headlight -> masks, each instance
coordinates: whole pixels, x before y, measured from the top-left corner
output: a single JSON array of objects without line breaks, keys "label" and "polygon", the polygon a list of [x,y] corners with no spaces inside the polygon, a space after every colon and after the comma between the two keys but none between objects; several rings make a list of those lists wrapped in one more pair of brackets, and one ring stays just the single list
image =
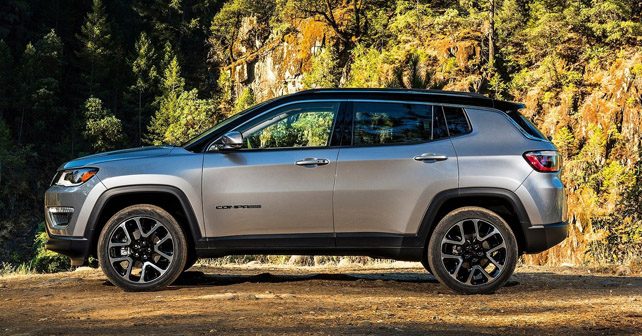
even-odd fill
[{"label": "headlight", "polygon": [[80,185],[84,183],[90,179],[98,172],[98,168],[80,168],[78,169],[66,170],[58,172],[52,181],[52,185],[69,186],[76,186]]}]

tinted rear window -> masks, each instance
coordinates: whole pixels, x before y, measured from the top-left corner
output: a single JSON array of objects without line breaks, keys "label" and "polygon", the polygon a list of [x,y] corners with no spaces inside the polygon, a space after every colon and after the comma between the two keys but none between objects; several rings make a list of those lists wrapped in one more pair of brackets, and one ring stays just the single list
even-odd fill
[{"label": "tinted rear window", "polygon": [[463,108],[444,106],[443,108],[446,121],[450,137],[469,133],[472,130],[464,111]]},{"label": "tinted rear window", "polygon": [[547,140],[546,136],[541,133],[532,122],[530,122],[527,118],[517,111],[507,111],[508,117],[509,115],[514,122],[520,127],[522,131],[531,136],[535,138],[543,140]]},{"label": "tinted rear window", "polygon": [[[354,127],[353,144],[357,146],[364,145],[377,145],[411,143],[417,143],[431,140],[434,138],[433,133],[433,106],[421,104],[383,103],[358,102],[354,104]],[[441,136],[437,133],[437,137]]]}]

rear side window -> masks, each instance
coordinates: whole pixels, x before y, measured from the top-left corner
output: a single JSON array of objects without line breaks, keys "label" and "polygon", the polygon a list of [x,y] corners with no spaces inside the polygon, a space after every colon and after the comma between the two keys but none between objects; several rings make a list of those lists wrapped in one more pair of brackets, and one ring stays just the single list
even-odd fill
[{"label": "rear side window", "polygon": [[[443,127],[436,126],[434,122],[444,122],[440,119],[433,118],[433,106],[422,104],[400,103],[384,103],[354,102],[354,109],[353,146],[374,145],[416,143],[429,141],[443,136]],[[437,130],[437,134],[433,134],[433,130]]]},{"label": "rear side window", "polygon": [[535,138],[543,140],[547,140],[546,136],[545,136],[538,130],[534,124],[530,122],[527,118],[517,111],[507,111],[507,115],[520,127],[522,131],[531,136]]},{"label": "rear side window", "polygon": [[449,134],[451,137],[460,135],[470,133],[472,129],[469,123],[463,108],[455,107],[444,106],[443,109],[446,121]]}]

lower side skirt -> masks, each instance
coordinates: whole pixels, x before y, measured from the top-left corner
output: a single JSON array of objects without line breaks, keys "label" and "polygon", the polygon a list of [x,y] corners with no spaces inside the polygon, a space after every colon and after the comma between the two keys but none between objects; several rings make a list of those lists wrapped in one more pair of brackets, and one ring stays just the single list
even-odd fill
[{"label": "lower side skirt", "polygon": [[424,250],[423,244],[415,235],[406,235],[371,233],[342,233],[338,234],[328,233],[316,233],[314,234],[259,235],[204,238],[196,243],[196,252],[199,258],[212,258],[230,255],[257,254],[286,255],[317,255],[340,256],[367,256],[375,258],[386,258],[407,261],[422,261]]}]

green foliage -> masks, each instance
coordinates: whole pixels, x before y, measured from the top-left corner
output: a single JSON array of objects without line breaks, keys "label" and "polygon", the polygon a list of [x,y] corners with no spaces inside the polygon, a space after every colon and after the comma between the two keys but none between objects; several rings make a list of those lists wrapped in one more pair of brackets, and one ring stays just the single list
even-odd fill
[{"label": "green foliage", "polygon": [[382,53],[375,48],[370,48],[366,47],[362,44],[358,44],[352,51],[352,59],[350,75],[347,84],[348,87],[355,87],[374,88],[382,86],[380,79],[380,69],[383,63]]},{"label": "green foliage", "polygon": [[34,243],[35,256],[30,263],[30,268],[40,273],[51,273],[69,270],[71,266],[68,258],[60,254],[50,251],[45,248],[45,244],[48,238],[48,236],[44,228],[44,224],[41,224],[35,238]]},{"label": "green foliage", "polygon": [[151,41],[146,33],[142,32],[136,42],[135,47],[136,57],[132,64],[132,72],[135,77],[135,82],[133,86],[138,92],[144,92],[150,89],[154,85],[158,75],[155,64],[154,63],[156,59],[156,53]]},{"label": "green foliage", "polygon": [[229,71],[223,70],[220,74],[217,80],[217,86],[220,94],[219,95],[220,108],[224,111],[230,111],[235,112],[233,111],[232,82]]},{"label": "green foliage", "polygon": [[[347,49],[351,48],[362,40],[372,40],[369,38],[375,38],[380,37],[383,29],[381,21],[385,21],[384,14],[384,10],[390,10],[394,4],[392,1],[359,1],[329,0],[325,1],[309,0],[289,0],[289,6],[290,12],[282,14],[291,18],[312,18],[324,22],[331,28],[338,39],[338,49],[340,53]],[[371,27],[379,28],[371,35]],[[340,61],[340,68],[344,65]]]},{"label": "green foliage", "polygon": [[234,112],[239,112],[244,110],[254,105],[255,103],[255,99],[253,91],[248,87],[245,87],[241,92],[238,97],[235,103],[234,108]]},{"label": "green foliage", "polygon": [[81,32],[77,37],[82,46],[79,55],[85,63],[86,68],[84,75],[90,94],[102,94],[101,90],[111,80],[109,79],[110,73],[109,68],[113,64],[115,55],[114,49],[115,47],[112,37],[111,29],[102,0],[93,0],[92,5],[92,10],[87,15],[84,23],[81,28]]},{"label": "green foliage", "polygon": [[17,129],[14,133],[17,137],[17,143],[34,141],[36,146],[46,146],[51,149],[50,142],[57,140],[54,132],[47,132],[50,128],[60,125],[64,111],[60,105],[60,96],[61,92],[60,81],[62,70],[63,45],[55,31],[51,30],[34,44],[28,42],[19,62],[17,76],[17,92],[16,103],[20,116]]},{"label": "green foliage", "polygon": [[[163,136],[163,142],[168,144],[179,145],[185,142],[213,126],[214,122],[215,108],[212,100],[204,99],[199,99],[197,89],[182,92],[178,97],[173,110],[169,111],[169,124]],[[167,107],[161,106],[161,111]]]},{"label": "green foliage", "polygon": [[633,1],[625,0],[593,0],[592,5],[581,10],[582,16],[587,21],[586,25],[594,36],[605,43],[616,45],[629,42],[635,42],[635,38],[642,35],[642,21],[633,19]]},{"label": "green foliage", "polygon": [[132,71],[135,81],[130,89],[135,92],[137,99],[137,108],[138,114],[137,118],[138,128],[138,144],[141,145],[143,135],[142,125],[146,124],[151,114],[151,105],[153,101],[153,96],[158,90],[158,73],[156,64],[157,58],[156,52],[151,40],[145,32],[142,32],[137,40],[135,44],[135,53],[136,57],[131,64]]},{"label": "green foliage", "polygon": [[2,182],[3,174],[2,176],[3,170],[3,165],[5,165],[9,158],[11,151],[12,146],[11,142],[9,129],[7,128],[3,119],[0,119],[0,187],[3,186]]},{"label": "green foliage", "polygon": [[111,113],[108,109],[104,108],[101,100],[92,96],[84,103],[83,113],[86,119],[84,135],[91,144],[93,149],[99,152],[113,149],[123,142],[122,124],[120,120]]},{"label": "green foliage", "polygon": [[241,25],[243,19],[253,16],[257,18],[257,25],[252,28],[254,31],[247,34],[261,40],[265,39],[269,33],[269,28],[268,24],[276,5],[274,0],[259,1],[247,0],[232,0],[225,3],[221,9],[213,18],[210,27],[210,41],[212,48],[214,60],[218,62],[230,62],[236,59],[235,48]]},{"label": "green foliage", "polygon": [[340,70],[338,67],[338,61],[336,53],[330,48],[323,48],[323,50],[317,55],[313,57],[312,66],[309,72],[303,74],[303,86],[308,89],[317,88],[334,88],[338,86],[340,74]]},{"label": "green foliage", "polygon": [[152,119],[148,128],[150,133],[149,141],[155,145],[167,144],[178,145],[185,142],[213,125],[215,110],[213,101],[206,99],[199,99],[197,89],[186,91],[184,79],[180,75],[181,70],[176,57],[174,57],[165,70],[162,82],[162,95],[158,100],[159,106],[158,110]]},{"label": "green foliage", "polygon": [[10,98],[10,93],[9,89],[10,85],[13,65],[13,58],[11,54],[9,47],[4,40],[0,39],[0,117],[7,110],[10,104],[9,100]]},{"label": "green foliage", "polygon": [[553,142],[560,151],[562,155],[566,158],[573,154],[575,150],[575,139],[573,133],[566,127],[562,127],[554,134],[553,138]]},{"label": "green foliage", "polygon": [[248,148],[268,148],[291,147],[308,147],[325,146],[328,142],[334,117],[334,113],[330,112],[306,112],[290,116],[255,132],[247,136],[247,140]]}]

